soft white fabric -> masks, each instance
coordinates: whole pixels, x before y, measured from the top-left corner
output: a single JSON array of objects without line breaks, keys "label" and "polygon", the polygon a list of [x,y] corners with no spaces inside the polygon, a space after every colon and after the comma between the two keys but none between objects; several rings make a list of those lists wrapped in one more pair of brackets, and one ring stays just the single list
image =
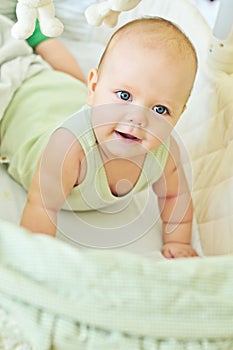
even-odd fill
[{"label": "soft white fabric", "polygon": [[[168,260],[156,262],[125,252],[90,250],[78,250],[47,235],[32,234],[14,224],[0,220],[0,297],[2,307],[9,311],[22,336],[10,336],[20,345],[20,339],[26,339],[32,346],[32,350],[153,350],[233,350],[232,322],[233,306],[232,290],[233,270],[233,260],[232,256]],[[6,347],[2,346],[0,329],[0,350],[30,350],[26,347]],[[5,326],[3,336],[7,335]]]}]

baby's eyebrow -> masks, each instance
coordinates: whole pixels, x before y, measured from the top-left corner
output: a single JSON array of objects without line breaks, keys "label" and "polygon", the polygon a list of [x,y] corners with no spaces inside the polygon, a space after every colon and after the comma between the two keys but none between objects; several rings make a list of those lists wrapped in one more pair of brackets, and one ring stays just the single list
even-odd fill
[{"label": "baby's eyebrow", "polygon": [[161,98],[159,103],[156,104],[158,104],[170,106],[174,108],[177,108],[175,107],[179,105],[173,102],[175,101],[172,101],[164,99]]},{"label": "baby's eyebrow", "polygon": [[120,84],[122,83],[119,84],[118,82],[118,86],[120,86],[119,90],[124,90],[131,91],[135,89],[135,88],[132,87],[124,83]]}]

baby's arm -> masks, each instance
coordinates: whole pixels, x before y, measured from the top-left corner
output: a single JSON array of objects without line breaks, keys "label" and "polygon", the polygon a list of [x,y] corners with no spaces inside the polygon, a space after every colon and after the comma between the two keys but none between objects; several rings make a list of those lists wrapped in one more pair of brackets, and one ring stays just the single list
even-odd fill
[{"label": "baby's arm", "polygon": [[78,178],[80,162],[82,151],[80,144],[72,134],[65,129],[58,129],[52,136],[42,156],[32,181],[27,200],[23,213],[21,221],[21,225],[33,232],[48,234],[54,236],[56,235],[57,221],[57,214],[63,205],[66,198],[71,191]]},{"label": "baby's arm", "polygon": [[163,223],[163,235],[164,245],[162,249],[163,255],[168,258],[173,258],[197,256],[197,254],[191,246],[191,237],[192,229],[193,209],[191,196],[180,158],[179,148],[174,139],[171,139],[170,150],[167,162],[165,167],[163,176],[153,185],[153,191],[157,194],[159,206]]},{"label": "baby's arm", "polygon": [[39,55],[46,61],[50,64],[53,69],[69,74],[78,79],[86,83],[86,79],[77,61],[70,51],[57,39],[48,37],[41,33],[39,23],[37,19],[35,30],[31,37],[27,38],[27,43],[33,48],[35,53]]},{"label": "baby's arm", "polygon": [[75,58],[71,53],[59,40],[54,38],[49,39],[45,40],[38,44],[35,48],[35,53],[39,55],[46,61],[56,70],[69,74],[81,81],[86,83],[86,79],[78,63]]}]

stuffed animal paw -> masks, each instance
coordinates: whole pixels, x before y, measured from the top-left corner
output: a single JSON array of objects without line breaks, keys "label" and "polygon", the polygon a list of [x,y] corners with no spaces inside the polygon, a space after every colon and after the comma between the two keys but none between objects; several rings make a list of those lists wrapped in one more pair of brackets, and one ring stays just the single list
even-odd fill
[{"label": "stuffed animal paw", "polygon": [[112,11],[107,0],[102,2],[97,4],[94,4],[87,8],[85,12],[85,15],[88,23],[94,26],[99,26],[103,23],[107,24],[109,27],[113,27],[117,24],[118,20],[118,17],[120,13],[119,11]]},{"label": "stuffed animal paw", "polygon": [[16,8],[16,13],[18,21],[13,25],[11,33],[14,38],[19,39],[26,39],[32,35],[35,29],[36,19],[39,18],[41,32],[45,35],[50,37],[54,37],[59,36],[62,32],[64,27],[61,21],[55,17],[55,9],[52,0],[18,0]]},{"label": "stuffed animal paw", "polygon": [[99,26],[103,23],[104,23],[110,27],[115,27],[118,22],[118,18],[121,12],[130,10],[137,6],[141,0],[109,0],[107,1],[103,1],[99,3],[91,5],[85,12],[85,15],[88,23],[95,26]]}]

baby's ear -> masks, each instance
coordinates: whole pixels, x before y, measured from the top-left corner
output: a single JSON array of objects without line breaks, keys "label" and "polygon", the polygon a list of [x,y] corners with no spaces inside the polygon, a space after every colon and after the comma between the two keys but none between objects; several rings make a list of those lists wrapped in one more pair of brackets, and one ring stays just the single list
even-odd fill
[{"label": "baby's ear", "polygon": [[89,71],[87,86],[88,84],[88,94],[87,101],[88,105],[92,106],[94,101],[94,95],[97,82],[98,78],[98,73],[97,69],[91,69],[90,73]]}]

